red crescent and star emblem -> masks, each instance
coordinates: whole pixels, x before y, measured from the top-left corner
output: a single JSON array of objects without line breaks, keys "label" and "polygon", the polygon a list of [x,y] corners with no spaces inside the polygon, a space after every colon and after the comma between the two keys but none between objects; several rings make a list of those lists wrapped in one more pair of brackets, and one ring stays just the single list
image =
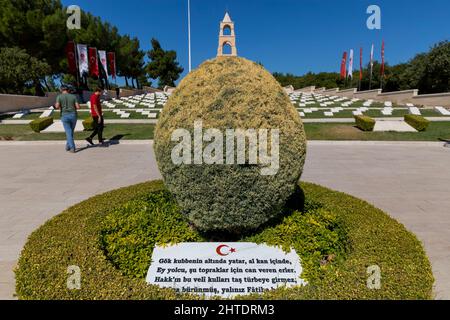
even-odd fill
[{"label": "red crescent and star emblem", "polygon": [[[236,251],[236,249],[235,248],[231,248],[230,246],[222,244],[223,245],[219,245],[216,249],[216,253],[221,256],[227,256],[231,253],[235,253]],[[227,250],[228,249],[230,250]]]}]

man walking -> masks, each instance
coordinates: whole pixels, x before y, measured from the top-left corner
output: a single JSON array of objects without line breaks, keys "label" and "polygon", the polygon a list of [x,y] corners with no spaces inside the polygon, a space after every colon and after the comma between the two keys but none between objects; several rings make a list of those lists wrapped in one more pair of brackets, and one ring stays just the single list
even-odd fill
[{"label": "man walking", "polygon": [[93,133],[85,140],[91,145],[94,145],[92,138],[93,139],[97,134],[100,145],[104,143],[103,136],[104,120],[102,112],[102,108],[100,98],[102,91],[100,88],[97,88],[90,98],[91,111],[91,115],[93,119],[94,129]]},{"label": "man walking", "polygon": [[61,110],[61,120],[63,124],[66,135],[66,150],[72,153],[76,153],[76,149],[74,141],[74,131],[76,126],[77,120],[77,110],[81,108],[75,96],[69,93],[67,86],[62,86],[61,90],[63,92],[57,96],[55,108]]}]

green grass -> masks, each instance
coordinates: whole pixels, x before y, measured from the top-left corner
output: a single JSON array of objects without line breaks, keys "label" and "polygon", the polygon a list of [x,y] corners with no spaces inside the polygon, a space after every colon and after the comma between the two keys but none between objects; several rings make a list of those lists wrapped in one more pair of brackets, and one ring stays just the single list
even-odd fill
[{"label": "green grass", "polygon": [[[33,120],[39,118],[42,113],[34,112],[26,115],[19,119],[13,119],[13,115],[8,114],[0,115],[0,120]],[[132,109],[126,110],[130,115],[129,119],[151,119],[146,116],[136,112]],[[103,111],[104,117],[106,119],[124,119],[115,113],[108,109]],[[78,117],[81,121],[90,116],[89,110],[83,110],[78,112]],[[156,113],[158,114],[157,118],[159,118],[160,113],[160,109],[155,109],[143,108],[143,109],[152,113]],[[56,120],[60,120],[61,116],[60,111],[55,111],[51,116]]]},{"label": "green grass", "polygon": [[409,110],[405,109],[394,109],[391,115],[386,116],[381,113],[381,110],[367,110],[369,111],[362,113],[366,116],[368,116],[372,118],[378,118],[387,117],[385,118],[394,117],[399,117],[403,118],[405,116],[403,115],[409,114]]},{"label": "green grass", "polygon": [[43,113],[31,113],[27,115],[26,115],[19,119],[13,119],[14,114],[0,114],[0,121],[3,120],[33,120],[39,118],[39,116]]},{"label": "green grass", "polygon": [[[168,191],[152,193],[141,199],[128,202],[114,210],[105,217],[102,227],[100,241],[106,256],[124,275],[134,278],[144,279],[147,273],[153,250],[155,245],[160,244],[187,242],[208,242],[208,238],[194,229],[190,227],[174,199]],[[309,282],[322,276],[325,269],[334,267],[334,262],[343,260],[348,247],[345,231],[336,215],[308,201],[304,207],[303,212],[296,211],[285,214],[281,222],[272,223],[270,227],[262,228],[252,234],[241,236],[239,241],[248,242],[265,243],[276,246],[281,246],[287,253],[293,247],[301,258],[303,269],[302,278]],[[321,266],[319,262],[327,257],[334,257],[329,265]]]},{"label": "green grass", "polygon": [[[318,119],[322,118],[326,119],[341,118],[353,118],[353,114],[352,112],[357,109],[351,109],[345,108],[341,112],[335,113],[333,117],[326,117],[324,114],[325,111],[330,111],[328,108],[327,109],[317,111],[310,113],[305,113],[304,119]],[[391,115],[383,115],[380,109],[371,109],[362,113],[365,115],[374,118],[385,118],[400,117],[402,118],[410,112],[406,109],[394,109]],[[443,115],[434,110],[430,109],[425,109],[421,110],[423,117],[444,117]],[[299,108],[298,111],[302,111],[306,108]],[[447,118],[450,120],[450,117]]]},{"label": "green grass", "polygon": [[[109,242],[121,251],[117,258],[125,262],[123,255],[148,266],[150,262],[147,255],[146,262],[138,260],[139,250],[134,249],[154,247],[154,243],[178,243],[188,232],[193,235],[187,239],[197,240],[195,233],[169,200],[157,195],[166,190],[161,181],[154,181],[112,191],[92,198],[73,206],[47,222],[31,234],[21,254],[16,271],[16,291],[20,299],[55,300],[73,299],[77,300],[158,299],[200,299],[197,295],[178,294],[173,290],[147,284],[142,278],[135,278],[124,275],[104,253],[101,240],[105,225],[118,229],[125,226],[125,230]],[[433,277],[430,264],[420,241],[402,225],[377,208],[357,198],[310,183],[301,184],[310,213],[322,211],[321,215],[295,212],[261,231],[242,240],[287,246],[301,244],[297,251],[304,259],[306,270],[319,270],[309,274],[309,284],[303,287],[275,289],[260,295],[244,296],[251,299],[417,299],[432,299]],[[336,220],[345,233],[347,246],[346,255],[321,266],[322,253],[339,251],[335,245],[338,236],[332,232]],[[67,285],[67,267],[71,265],[79,266],[82,276],[81,290],[68,290]],[[382,281],[380,290],[370,290],[367,286],[367,267],[374,265],[380,266]],[[125,219],[128,213],[137,218]],[[316,240],[323,240],[318,246]]]},{"label": "green grass", "polygon": [[[328,110],[321,110],[310,113],[305,113],[305,116],[302,117],[302,119],[322,119],[345,118],[353,118],[353,114],[352,111],[354,110],[345,110],[338,112],[340,113],[335,113],[333,117],[328,117],[324,115],[324,112],[329,111],[331,110],[326,109]],[[301,109],[299,109],[299,111],[304,111]]]},{"label": "green grass", "polygon": [[[36,133],[32,131],[29,125],[0,125],[0,140],[30,141],[49,140],[65,140],[65,133]],[[153,139],[155,126],[151,124],[106,124],[104,132],[104,137],[107,139],[117,136],[123,136],[123,139],[128,140],[144,140]],[[75,132],[75,140],[83,140],[91,133],[87,132]]]},{"label": "green grass", "polygon": [[[134,119],[151,119],[147,117],[149,116],[142,115],[141,113],[137,113],[136,111],[131,111],[127,110],[127,113],[131,114],[130,115],[130,117],[126,119],[122,118],[118,115],[115,113],[111,111],[106,110],[102,112],[106,120],[111,119],[119,119],[123,120]],[[90,116],[89,113],[82,113],[77,117],[84,120],[84,119]],[[151,113],[156,113],[158,114],[157,118],[159,118],[160,112],[153,109],[146,109],[144,110],[151,111]]]},{"label": "green grass", "polygon": [[[304,125],[308,140],[337,140],[386,141],[436,141],[440,138],[450,139],[450,122],[431,122],[429,128],[424,132],[407,133],[393,132],[364,132],[356,128],[354,123],[305,123]],[[0,140],[34,141],[43,140],[65,140],[65,133],[34,133],[28,125],[0,125]],[[109,138],[119,135],[124,135],[123,139],[130,140],[153,139],[154,135],[154,125],[150,124],[107,124],[104,132],[105,138]],[[75,133],[75,140],[83,140],[88,134],[88,132]]]},{"label": "green grass", "polygon": [[305,123],[304,125],[308,140],[349,140],[372,141],[436,141],[440,138],[450,138],[450,122],[431,122],[427,130],[423,132],[364,132],[357,128],[356,128],[354,123]]}]

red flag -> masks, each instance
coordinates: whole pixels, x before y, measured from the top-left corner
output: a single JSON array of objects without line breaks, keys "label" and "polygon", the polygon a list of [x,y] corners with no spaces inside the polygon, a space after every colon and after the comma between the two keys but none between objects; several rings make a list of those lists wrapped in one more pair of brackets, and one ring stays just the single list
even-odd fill
[{"label": "red flag", "polygon": [[363,49],[361,46],[360,51],[360,73],[359,77],[360,81],[362,80],[363,76]]},{"label": "red flag", "polygon": [[341,63],[341,69],[340,76],[341,74],[341,79],[345,79],[346,75],[346,71],[347,57],[347,52],[344,52],[343,57]]},{"label": "red flag", "polygon": [[381,71],[381,76],[384,76],[385,72],[385,44],[383,39],[382,45],[382,49],[381,53],[382,59],[381,69],[380,73]]},{"label": "red flag", "polygon": [[75,43],[72,41],[70,41],[66,46],[66,53],[68,61],[68,70],[70,74],[75,75],[77,74],[77,64],[76,60]]},{"label": "red flag", "polygon": [[99,75],[98,59],[97,54],[97,49],[95,48],[89,48],[89,54],[88,52],[89,58],[89,67],[90,75],[94,77],[98,77]]},{"label": "red flag", "polygon": [[116,77],[116,66],[115,53],[113,52],[108,52],[107,56],[108,58],[108,67],[110,75],[115,79]]},{"label": "red flag", "polygon": [[89,62],[89,74],[94,77],[98,77],[99,75],[98,60],[97,53],[97,49],[95,48],[89,48],[88,52]]}]

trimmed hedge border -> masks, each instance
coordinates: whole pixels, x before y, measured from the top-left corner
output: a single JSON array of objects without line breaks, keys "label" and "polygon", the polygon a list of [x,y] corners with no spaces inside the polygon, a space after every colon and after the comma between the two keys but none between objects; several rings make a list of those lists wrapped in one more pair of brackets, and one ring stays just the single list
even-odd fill
[{"label": "trimmed hedge border", "polygon": [[39,133],[44,130],[48,127],[53,124],[53,117],[45,117],[43,118],[39,118],[32,121],[29,124],[31,128],[34,132]]},{"label": "trimmed hedge border", "polygon": [[[46,300],[83,299],[93,300],[102,299],[201,299],[197,295],[177,294],[172,290],[146,284],[144,280],[129,278],[125,276],[109,262],[101,248],[100,235],[103,220],[108,213],[127,202],[143,196],[149,193],[166,189],[161,181],[153,181],[112,191],[84,201],[66,210],[46,223],[31,234],[23,250],[16,271],[16,291],[20,299],[42,299]],[[280,288],[260,295],[244,296],[245,299],[419,299],[432,299],[432,287],[434,280],[429,262],[421,244],[413,234],[409,232],[399,223],[380,210],[365,202],[351,196],[309,183],[301,183],[307,199],[321,204],[323,208],[338,215],[345,227],[350,247],[345,259],[337,267],[326,270],[320,280],[310,282],[308,286],[288,289]],[[368,276],[366,268],[372,265],[377,265],[381,268],[382,286],[380,290],[369,290],[366,285]],[[80,266],[81,272],[81,290],[68,290],[66,284],[68,275],[67,268],[72,265]]]},{"label": "trimmed hedge border", "polygon": [[419,132],[424,131],[427,129],[430,123],[430,121],[421,116],[408,114],[409,115],[405,115],[404,118],[405,122],[407,123]]},{"label": "trimmed hedge border", "polygon": [[356,126],[360,129],[364,131],[373,131],[373,130],[375,126],[376,122],[373,118],[366,116],[354,116],[356,124]]},{"label": "trimmed hedge border", "polygon": [[82,121],[83,126],[85,131],[93,131],[94,129],[94,120],[91,116]]}]

